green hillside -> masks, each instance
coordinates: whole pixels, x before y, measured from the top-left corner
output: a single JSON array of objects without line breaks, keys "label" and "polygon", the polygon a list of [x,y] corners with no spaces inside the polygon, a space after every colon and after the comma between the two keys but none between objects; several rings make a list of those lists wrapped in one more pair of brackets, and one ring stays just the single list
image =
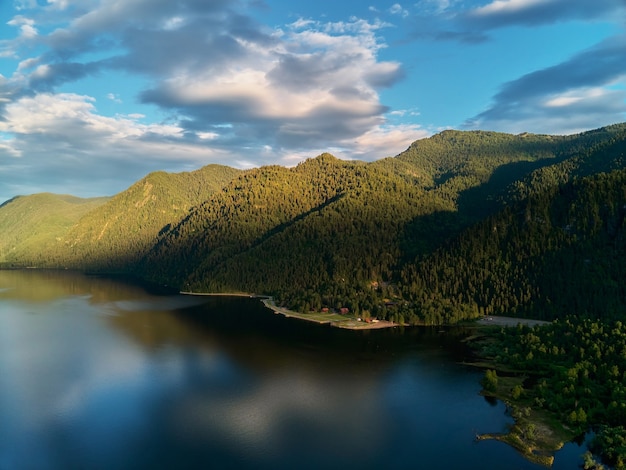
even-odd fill
[{"label": "green hillside", "polygon": [[200,290],[269,292],[319,290],[337,282],[350,285],[368,283],[372,280],[392,276],[392,268],[398,257],[398,230],[416,214],[441,208],[436,200],[429,200],[425,191],[361,162],[345,162],[326,154],[314,159],[310,159],[294,168],[268,167],[247,172],[198,209],[163,239],[146,262],[145,272],[162,276],[154,280],[171,283],[177,278],[185,280],[182,287]]},{"label": "green hillside", "polygon": [[[160,232],[167,230],[170,225],[179,221],[194,206],[205,200],[241,171],[219,165],[210,165],[192,172],[170,174],[163,172],[152,173],[117,195],[88,210],[84,210],[69,223],[57,228],[53,225],[54,219],[39,217],[37,228],[39,235],[27,245],[21,237],[16,238],[16,254],[4,260],[16,266],[57,267],[103,271],[128,271],[154,244]],[[29,222],[7,212],[4,206],[0,211],[0,215],[20,227],[22,232],[30,230]],[[44,207],[39,209],[43,213],[47,211]]]},{"label": "green hillside", "polygon": [[173,174],[162,172],[151,173],[124,191],[115,196],[105,205],[83,217],[66,235],[55,253],[56,258],[52,258],[52,264],[74,268],[104,271],[126,271],[140,259],[154,244],[159,234],[167,231],[170,226],[186,216],[191,208],[205,200],[238,174],[240,170],[218,165],[209,165],[193,172]]},{"label": "green hillside", "polygon": [[412,301],[413,310],[429,322],[447,322],[464,312],[474,312],[480,314],[517,315],[549,320],[571,313],[596,318],[622,318],[626,309],[626,292],[622,282],[626,257],[626,240],[624,234],[624,217],[626,213],[626,169],[613,172],[584,177],[540,193],[491,217],[468,230],[444,248],[438,250],[421,262],[406,265],[402,272],[402,297]]},{"label": "green hillside", "polygon": [[0,265],[9,266],[16,263],[22,266],[29,266],[55,246],[64,235],[82,216],[106,203],[108,198],[81,199],[73,196],[44,193],[27,196],[18,196],[0,205]]}]

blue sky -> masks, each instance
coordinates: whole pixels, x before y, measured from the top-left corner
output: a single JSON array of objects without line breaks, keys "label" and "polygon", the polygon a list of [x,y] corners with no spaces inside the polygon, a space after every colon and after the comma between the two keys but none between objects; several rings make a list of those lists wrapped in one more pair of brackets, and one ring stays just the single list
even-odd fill
[{"label": "blue sky", "polygon": [[2,0],[0,10],[0,202],[14,196],[47,191],[88,197],[115,194],[153,170],[189,171],[214,162],[244,169],[267,164],[291,165],[326,151],[346,159],[373,160],[398,154],[414,141],[448,128],[493,130],[514,133],[571,134],[626,120],[626,1],[616,0],[424,0],[399,3],[377,0],[367,2],[260,0]]}]

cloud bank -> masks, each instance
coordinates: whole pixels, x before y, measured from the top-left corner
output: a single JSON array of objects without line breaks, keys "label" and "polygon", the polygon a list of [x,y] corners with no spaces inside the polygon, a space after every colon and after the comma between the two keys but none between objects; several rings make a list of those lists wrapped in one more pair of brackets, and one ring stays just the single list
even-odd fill
[{"label": "cloud bank", "polygon": [[[401,63],[379,60],[378,53],[384,45],[377,34],[386,24],[354,18],[344,22],[321,22],[299,19],[280,28],[270,28],[255,21],[243,2],[186,0],[174,2],[167,0],[82,0],[73,2],[53,1],[42,7],[24,4],[20,15],[9,20],[8,25],[19,30],[13,39],[0,41],[0,54],[20,62],[11,76],[0,77],[0,176],[28,168],[28,176],[11,180],[10,191],[28,192],[37,188],[26,181],[44,177],[75,188],[82,180],[96,174],[100,179],[88,185],[94,193],[109,187],[121,161],[127,169],[137,169],[134,180],[154,169],[190,169],[212,162],[242,167],[274,163],[290,164],[330,149],[343,158],[379,158],[406,148],[413,140],[428,134],[414,125],[394,126],[385,119],[388,108],[381,103],[379,91],[404,79]],[[126,103],[118,93],[125,77],[132,77],[135,101],[155,115],[105,113],[98,109]],[[99,97],[64,91],[81,83],[119,75]],[[118,191],[131,183],[132,179],[116,186]]]},{"label": "cloud bank", "polygon": [[[0,202],[17,194],[50,191],[90,196],[118,193],[149,172],[160,169],[171,171],[191,170],[212,162],[243,168],[268,164],[290,165],[328,150],[339,157],[371,160],[397,154],[432,130],[450,127],[478,128],[511,132],[571,133],[626,120],[626,5],[623,0],[429,0],[409,3],[379,2],[349,8],[362,14],[341,19],[319,13],[319,19],[285,13],[279,25],[266,20],[282,5],[257,0],[15,0],[0,47]],[[420,107],[431,90],[409,88],[407,82],[434,83],[439,97],[475,94],[480,72],[468,71],[468,86],[460,67],[472,67],[473,53],[496,43],[503,57],[493,57],[494,67],[505,68],[516,61],[511,46],[497,42],[515,36],[515,47],[524,48],[524,36],[562,25],[610,25],[592,47],[538,66],[516,67],[517,76],[511,74],[483,89],[480,105],[463,112],[431,110],[430,115],[455,115],[454,122],[430,122]],[[417,81],[416,76],[436,73],[442,83]],[[400,87],[406,91],[393,109],[389,97]],[[464,55],[457,65],[444,64],[439,56],[459,57],[459,51]],[[442,70],[431,71],[429,57],[435,57]],[[410,51],[416,44],[423,53]]]},{"label": "cloud bank", "polygon": [[626,34],[610,38],[560,64],[525,75],[516,80],[504,84],[488,109],[466,122],[466,126],[474,128],[489,126],[507,131],[514,132],[524,129],[531,132],[544,133],[565,133],[588,130],[590,125],[600,127],[608,122],[622,122],[626,112]]}]

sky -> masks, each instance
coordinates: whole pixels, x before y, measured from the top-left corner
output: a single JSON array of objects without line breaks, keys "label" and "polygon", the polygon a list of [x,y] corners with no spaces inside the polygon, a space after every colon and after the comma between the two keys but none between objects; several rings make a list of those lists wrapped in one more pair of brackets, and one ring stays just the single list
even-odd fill
[{"label": "sky", "polygon": [[272,164],[289,166],[327,151],[342,159],[373,160],[399,154],[414,141],[448,129],[498,131],[512,133],[571,134],[626,121],[626,0],[416,0],[397,3],[392,1],[286,0],[0,0],[0,203],[16,195],[49,192],[87,197],[117,194],[151,171],[191,171],[213,162],[243,169]]}]

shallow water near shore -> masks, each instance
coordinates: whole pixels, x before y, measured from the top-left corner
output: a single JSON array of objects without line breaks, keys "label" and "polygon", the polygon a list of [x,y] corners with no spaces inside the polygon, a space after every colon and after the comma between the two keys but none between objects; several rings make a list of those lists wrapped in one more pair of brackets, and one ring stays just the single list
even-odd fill
[{"label": "shallow water near shore", "polygon": [[[479,395],[482,372],[460,364],[465,355],[462,329],[400,329],[361,331],[343,330],[274,315],[257,300],[237,298],[201,298],[160,293],[118,280],[67,273],[0,270],[0,469],[61,469],[222,468],[389,468],[538,469],[507,445],[494,441],[475,442],[476,433],[503,432],[510,421],[501,403],[491,404]],[[572,443],[557,453],[553,469],[576,468],[585,449]]]}]

